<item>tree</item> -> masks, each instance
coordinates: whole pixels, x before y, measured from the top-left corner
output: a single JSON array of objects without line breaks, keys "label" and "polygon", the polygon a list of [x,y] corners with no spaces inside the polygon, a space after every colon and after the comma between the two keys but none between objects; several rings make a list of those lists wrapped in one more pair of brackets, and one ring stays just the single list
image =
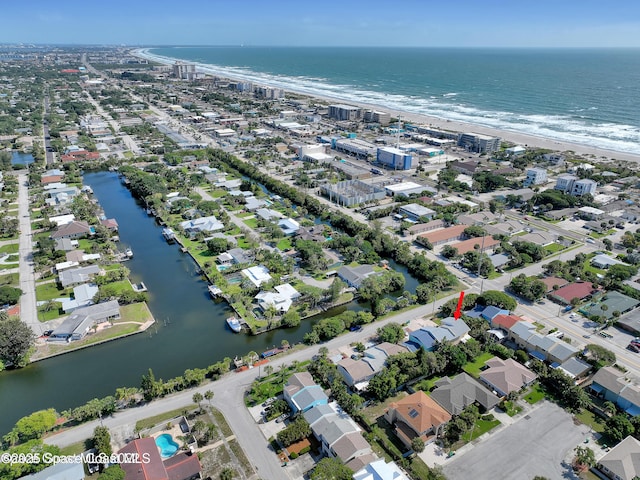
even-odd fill
[{"label": "tree", "polygon": [[207,241],[206,245],[209,252],[213,255],[217,255],[226,251],[229,249],[229,243],[226,238],[214,238]]},{"label": "tree", "polygon": [[18,318],[10,318],[0,322],[0,361],[6,365],[23,366],[27,364],[30,351],[34,343],[36,337],[31,328],[25,323]]},{"label": "tree", "polygon": [[124,480],[125,476],[125,472],[120,465],[112,465],[107,468],[102,472],[98,478],[98,480]]},{"label": "tree", "polygon": [[111,440],[110,433],[108,428],[103,426],[98,426],[94,429],[93,442],[93,446],[97,449],[98,453],[103,453],[108,456],[112,454]]},{"label": "tree", "polygon": [[220,477],[219,475],[220,480],[231,480],[236,477],[236,471],[230,468],[224,468],[220,473]]},{"label": "tree", "polygon": [[586,347],[587,353],[586,355],[588,360],[589,360],[598,368],[605,366],[613,365],[616,361],[616,357],[615,353],[599,345],[595,344],[588,344]]},{"label": "tree", "polygon": [[202,394],[198,392],[197,392],[193,394],[192,398],[193,402],[198,404],[200,407],[201,409],[201,403],[203,399],[204,398]]},{"label": "tree", "polygon": [[446,245],[442,248],[441,253],[441,254],[444,258],[451,259],[456,258],[458,255],[458,249],[450,245]]},{"label": "tree", "polygon": [[[208,390],[204,393],[204,397],[209,403],[211,406],[211,401],[214,396],[214,392],[210,390]],[[266,368],[265,369],[266,371]]]},{"label": "tree", "polygon": [[22,418],[15,424],[14,429],[17,433],[21,441],[26,441],[39,438],[46,432],[54,427],[58,416],[54,409],[48,409],[46,410],[40,410]]},{"label": "tree", "polygon": [[381,342],[398,343],[405,337],[405,333],[401,325],[394,322],[392,322],[382,327],[378,328],[377,333],[378,337]]},{"label": "tree", "polygon": [[615,443],[619,442],[634,432],[634,427],[628,419],[624,414],[619,414],[609,418],[606,422],[605,428],[605,432]]},{"label": "tree", "polygon": [[411,442],[411,446],[413,451],[419,453],[421,453],[425,448],[425,442],[419,437],[415,437]]},{"label": "tree", "polygon": [[574,460],[576,465],[582,469],[595,466],[596,462],[595,456],[593,450],[587,447],[581,446],[577,446],[575,449],[576,455]]},{"label": "tree", "polygon": [[342,461],[336,458],[327,457],[322,459],[313,470],[310,475],[310,480],[351,480],[354,472],[342,463]]},{"label": "tree", "polygon": [[290,309],[282,318],[282,324],[287,327],[295,327],[299,325],[301,321],[300,316],[296,310]]},{"label": "tree", "polygon": [[5,285],[0,287],[0,305],[7,305],[5,304],[13,305],[17,304],[19,301],[23,292],[21,289]]},{"label": "tree", "polygon": [[506,293],[494,290],[488,290],[483,293],[478,299],[478,303],[489,306],[490,305],[497,306],[497,307],[512,311],[516,309],[517,305],[517,301],[507,294]]}]

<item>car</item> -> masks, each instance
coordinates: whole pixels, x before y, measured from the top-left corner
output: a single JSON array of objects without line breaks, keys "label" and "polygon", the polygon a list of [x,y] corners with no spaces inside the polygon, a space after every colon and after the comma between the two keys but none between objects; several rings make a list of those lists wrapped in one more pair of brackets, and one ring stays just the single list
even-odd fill
[{"label": "car", "polygon": [[284,422],[288,417],[289,419],[289,414],[285,413],[276,418],[276,423],[280,423]]},{"label": "car", "polygon": [[629,344],[628,344],[626,348],[631,351],[635,352],[636,353],[640,353],[640,348],[637,346],[631,343]]},{"label": "car", "polygon": [[43,332],[43,336],[47,336],[46,337],[50,336],[53,332],[53,330],[47,330]]},{"label": "car", "polygon": [[349,331],[354,332],[363,330],[361,325],[352,325],[349,329]]},{"label": "car", "polygon": [[595,244],[596,243],[595,240],[594,240],[590,238],[589,238],[585,240],[587,241],[586,242],[591,244]]},{"label": "car", "polygon": [[274,403],[277,399],[276,397],[270,397],[261,405],[264,407],[266,407]]}]

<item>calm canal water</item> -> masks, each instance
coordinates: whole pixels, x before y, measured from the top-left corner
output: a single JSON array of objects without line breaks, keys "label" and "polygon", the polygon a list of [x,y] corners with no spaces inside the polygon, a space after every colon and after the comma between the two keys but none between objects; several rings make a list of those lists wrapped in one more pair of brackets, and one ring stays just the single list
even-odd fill
[{"label": "calm canal water", "polygon": [[161,234],[161,229],[139,206],[114,173],[101,172],[85,174],[84,183],[90,185],[108,217],[115,217],[119,224],[122,244],[132,248],[135,257],[125,265],[131,270],[132,281],[143,281],[148,288],[149,305],[158,323],[147,332],[98,346],[32,364],[22,370],[0,372],[0,434],[7,432],[19,418],[39,409],[53,407],[59,411],[81,405],[92,398],[113,394],[116,388],[123,386],[139,386],[142,375],[152,368],[157,378],[167,379],[180,375],[188,368],[205,367],[228,356],[242,355],[252,350],[259,353],[286,339],[292,343],[299,342],[316,320],[303,322],[295,329],[278,330],[257,336],[231,333],[224,319],[231,313],[226,303],[214,303],[209,297],[206,284],[196,273],[196,264],[175,245],[167,245]]}]

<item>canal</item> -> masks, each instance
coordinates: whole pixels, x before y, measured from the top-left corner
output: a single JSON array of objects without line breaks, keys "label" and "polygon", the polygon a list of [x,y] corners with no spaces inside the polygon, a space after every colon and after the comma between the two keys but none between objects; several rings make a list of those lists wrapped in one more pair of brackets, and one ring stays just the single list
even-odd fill
[{"label": "canal", "polygon": [[215,303],[209,297],[206,284],[197,273],[196,264],[175,245],[167,245],[161,234],[161,228],[142,209],[113,172],[86,173],[84,183],[91,186],[107,217],[118,219],[121,243],[132,248],[135,257],[124,264],[131,270],[132,281],[143,281],[148,288],[149,306],[157,321],[147,332],[32,364],[21,370],[0,372],[0,434],[7,432],[19,418],[39,409],[53,407],[59,411],[81,405],[91,399],[113,394],[116,388],[124,386],[139,386],[142,375],[152,368],[157,378],[167,379],[180,375],[188,368],[202,368],[226,357],[241,355],[253,350],[259,353],[287,339],[291,343],[299,342],[315,321],[304,321],[297,328],[276,330],[257,336],[231,333],[224,321],[231,312],[226,303]]}]

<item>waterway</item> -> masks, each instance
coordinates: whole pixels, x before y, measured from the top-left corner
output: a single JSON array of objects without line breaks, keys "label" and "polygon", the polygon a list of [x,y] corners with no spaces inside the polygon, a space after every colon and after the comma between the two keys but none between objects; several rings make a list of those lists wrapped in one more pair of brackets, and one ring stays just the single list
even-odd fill
[{"label": "waterway", "polygon": [[[149,306],[157,321],[147,332],[32,364],[21,370],[0,372],[0,434],[7,432],[19,418],[39,409],[53,407],[59,411],[78,406],[91,399],[114,394],[116,388],[124,386],[139,386],[142,375],[152,368],[156,378],[168,379],[180,375],[188,368],[203,368],[224,358],[243,355],[252,350],[259,353],[280,343],[285,338],[292,344],[301,341],[303,337],[319,319],[338,314],[347,309],[360,310],[367,307],[353,302],[302,322],[297,328],[276,330],[257,336],[231,333],[224,320],[232,313],[227,303],[214,303],[208,295],[207,284],[198,274],[195,262],[175,245],[167,245],[161,234],[161,228],[145,212],[119,180],[118,175],[109,171],[85,174],[83,183],[90,186],[108,218],[117,218],[122,245],[132,248],[135,257],[124,264],[130,269],[132,282],[144,282],[148,289]],[[407,273],[406,268],[391,261],[390,267],[404,274],[407,281],[404,289],[414,292],[418,282]]]}]

